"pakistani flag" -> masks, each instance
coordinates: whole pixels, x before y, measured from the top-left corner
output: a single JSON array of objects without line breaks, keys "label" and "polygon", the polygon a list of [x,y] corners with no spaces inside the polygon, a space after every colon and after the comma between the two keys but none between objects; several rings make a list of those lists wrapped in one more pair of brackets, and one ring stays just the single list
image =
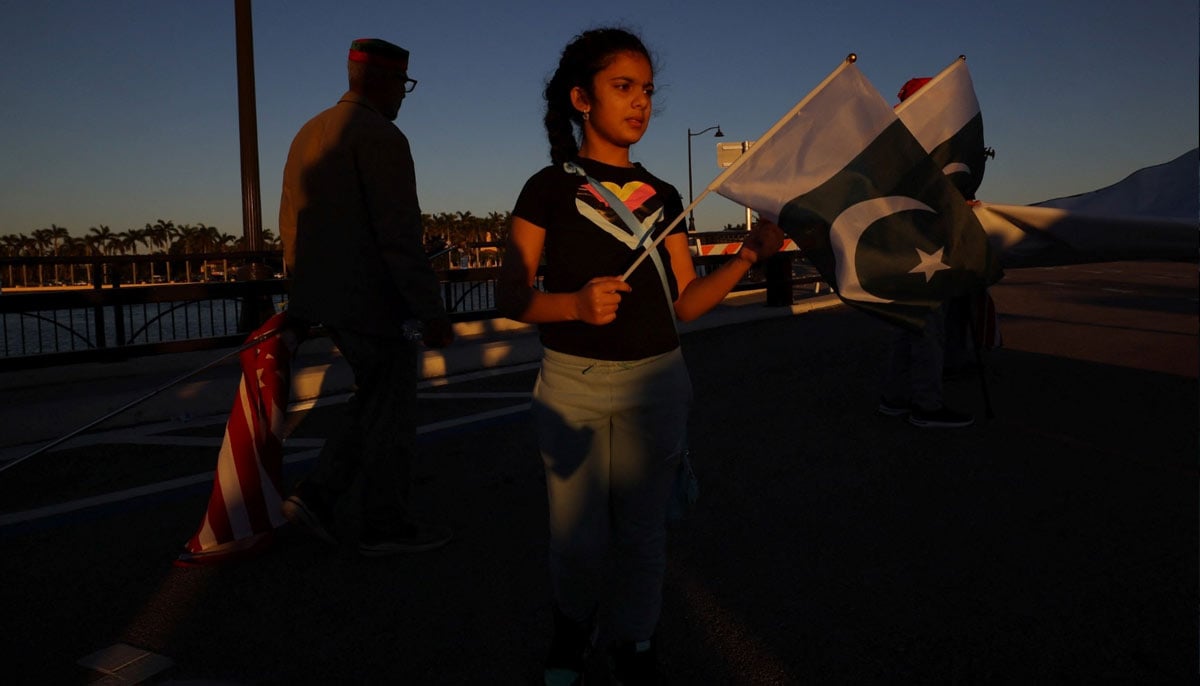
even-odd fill
[{"label": "pakistani flag", "polygon": [[977,289],[990,282],[996,270],[985,233],[963,199],[922,146],[853,63],[853,55],[710,185],[711,189],[777,223],[804,251],[845,302],[902,325],[920,329],[926,313],[951,297]]},{"label": "pakistani flag", "polygon": [[918,140],[938,168],[942,170],[965,198],[974,199],[983,177],[987,151],[984,144],[982,115],[965,59],[960,56],[957,60],[901,103],[895,109],[896,114]]}]

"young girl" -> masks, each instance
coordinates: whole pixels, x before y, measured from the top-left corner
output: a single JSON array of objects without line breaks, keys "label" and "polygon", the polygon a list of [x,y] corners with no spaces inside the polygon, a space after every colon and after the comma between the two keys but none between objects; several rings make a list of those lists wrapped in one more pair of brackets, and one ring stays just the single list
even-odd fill
[{"label": "young girl", "polygon": [[[534,393],[533,409],[547,481],[550,527],[550,567],[555,605],[555,633],[545,671],[546,683],[577,683],[596,632],[599,599],[611,600],[605,616],[615,641],[610,651],[612,674],[624,684],[656,680],[653,638],[660,611],[665,562],[665,518],[669,494],[685,445],[691,387],[674,322],[694,319],[718,304],[755,263],[777,252],[783,237],[777,226],[760,222],[735,258],[702,279],[695,273],[683,221],[624,282],[620,276],[683,208],[678,191],[630,160],[630,147],[642,138],[651,119],[654,90],[652,59],[640,39],[623,29],[605,28],[581,33],[563,50],[558,67],[544,91],[551,163],[528,180],[516,202],[498,293],[500,309],[510,318],[538,324],[545,355]],[[544,251],[544,289],[533,287]]]}]

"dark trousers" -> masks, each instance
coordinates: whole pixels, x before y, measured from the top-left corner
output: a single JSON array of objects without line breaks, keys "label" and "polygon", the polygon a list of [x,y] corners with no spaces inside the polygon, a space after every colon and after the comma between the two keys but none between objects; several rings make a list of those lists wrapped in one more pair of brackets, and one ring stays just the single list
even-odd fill
[{"label": "dark trousers", "polygon": [[926,315],[924,329],[919,333],[897,327],[894,334],[883,389],[883,398],[890,402],[902,405],[906,401],[915,407],[924,410],[935,410],[943,406],[943,375],[945,335],[945,310],[941,306]]},{"label": "dark trousers", "polygon": [[416,419],[417,343],[406,339],[372,336],[342,329],[330,329],[330,335],[354,373],[357,391],[347,405],[345,417],[336,435],[329,437],[318,458],[317,464],[308,481],[325,492],[332,502],[347,492],[357,477],[362,476],[362,528],[375,532],[385,532],[407,518],[412,464],[415,455]]}]

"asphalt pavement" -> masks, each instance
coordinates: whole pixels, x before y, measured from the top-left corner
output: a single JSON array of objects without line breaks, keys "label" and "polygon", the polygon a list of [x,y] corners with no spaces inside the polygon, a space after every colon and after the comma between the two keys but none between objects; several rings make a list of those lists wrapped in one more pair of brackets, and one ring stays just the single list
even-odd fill
[{"label": "asphalt pavement", "polygon": [[[1014,270],[994,289],[1006,345],[988,354],[984,371],[947,380],[947,401],[979,418],[976,426],[957,430],[924,430],[874,413],[890,329],[825,295],[780,310],[748,300],[724,308],[682,338],[696,391],[690,441],[702,493],[694,513],[671,528],[659,657],[671,684],[954,683],[1195,683],[1198,663],[1198,332],[1196,263],[1141,262]],[[355,552],[353,507],[338,513],[344,543],[330,548],[286,526],[262,553],[226,564],[184,568],[171,564],[203,515],[223,423],[221,389],[237,385],[232,366],[154,400],[139,421],[114,421],[0,474],[0,629],[5,683],[337,684],[536,684],[551,631],[544,482],[525,407],[536,370],[536,339],[527,331],[498,326],[428,364],[414,509],[453,526],[456,539],[434,553],[365,560]],[[56,377],[1,379],[5,390],[1,461],[28,453],[36,417],[58,414],[62,432],[161,383],[196,360],[178,360],[107,395],[100,387],[120,387],[97,369],[62,369]],[[309,342],[310,393],[294,408],[285,479],[304,473],[349,390],[327,346]],[[606,683],[604,661],[589,664],[589,683]],[[23,434],[10,416],[32,427]]]}]

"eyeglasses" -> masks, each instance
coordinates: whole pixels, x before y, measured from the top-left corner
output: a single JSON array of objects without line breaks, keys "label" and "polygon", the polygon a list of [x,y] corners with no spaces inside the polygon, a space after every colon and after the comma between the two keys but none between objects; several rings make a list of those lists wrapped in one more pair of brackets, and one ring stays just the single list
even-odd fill
[{"label": "eyeglasses", "polygon": [[417,85],[418,81],[413,79],[404,78],[403,83],[403,88],[405,93],[410,93],[414,91]]}]

